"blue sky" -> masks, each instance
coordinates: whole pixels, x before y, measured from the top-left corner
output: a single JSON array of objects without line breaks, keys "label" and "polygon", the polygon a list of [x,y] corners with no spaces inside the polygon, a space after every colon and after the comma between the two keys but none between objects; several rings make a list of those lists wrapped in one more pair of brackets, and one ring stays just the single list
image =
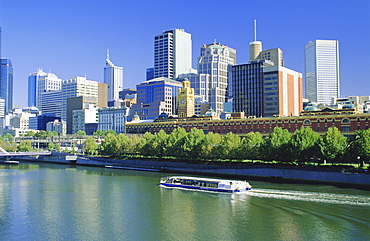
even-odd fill
[{"label": "blue sky", "polygon": [[27,77],[39,68],[47,72],[52,72],[62,79],[69,79],[76,76],[85,76],[89,79],[103,82],[103,70],[105,63],[106,49],[110,49],[110,58],[114,64],[124,67],[124,88],[135,88],[136,84],[145,81],[145,69],[153,66],[154,36],[170,29],[181,28],[192,34],[193,46],[193,67],[196,68],[196,62],[202,44],[209,44],[215,40],[237,50],[237,64],[246,63],[249,57],[249,42],[253,41],[253,20],[257,18],[257,39],[263,42],[263,50],[277,47],[282,49],[285,66],[304,74],[304,45],[315,39],[339,39],[340,56],[341,96],[370,95],[370,0],[312,0],[308,1],[290,0],[261,0],[257,1],[243,0],[215,0],[211,1],[199,0],[158,0],[154,1],[100,0],[16,0],[12,1],[0,0],[0,26],[2,26],[2,57],[12,59],[14,71],[14,103],[22,108],[27,105]]}]

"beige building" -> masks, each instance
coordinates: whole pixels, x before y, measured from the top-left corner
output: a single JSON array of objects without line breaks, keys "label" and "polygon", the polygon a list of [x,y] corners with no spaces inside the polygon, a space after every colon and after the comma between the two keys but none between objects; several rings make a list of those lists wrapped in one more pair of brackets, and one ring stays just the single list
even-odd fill
[{"label": "beige building", "polygon": [[190,117],[194,115],[195,114],[194,95],[194,89],[190,87],[190,83],[191,82],[186,79],[182,82],[182,87],[179,92],[178,99],[179,103],[178,104],[178,115],[180,118],[183,117]]}]

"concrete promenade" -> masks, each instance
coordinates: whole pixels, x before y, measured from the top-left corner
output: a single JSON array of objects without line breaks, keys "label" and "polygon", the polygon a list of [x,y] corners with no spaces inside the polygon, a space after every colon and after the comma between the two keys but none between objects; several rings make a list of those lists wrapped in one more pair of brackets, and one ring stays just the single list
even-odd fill
[{"label": "concrete promenade", "polygon": [[240,178],[250,180],[259,180],[279,182],[312,183],[323,183],[349,187],[362,188],[370,190],[370,174],[347,173],[338,171],[325,171],[291,167],[272,167],[268,165],[235,165],[195,164],[180,162],[176,162],[153,160],[123,160],[103,158],[96,157],[78,156],[76,162],[71,162],[66,160],[65,156],[70,154],[53,152],[52,157],[39,157],[39,159],[29,158],[17,158],[18,161],[25,161],[49,163],[66,164],[70,165],[72,163],[78,165],[106,167],[126,169],[132,170],[159,171],[170,173],[176,173],[191,174]]}]

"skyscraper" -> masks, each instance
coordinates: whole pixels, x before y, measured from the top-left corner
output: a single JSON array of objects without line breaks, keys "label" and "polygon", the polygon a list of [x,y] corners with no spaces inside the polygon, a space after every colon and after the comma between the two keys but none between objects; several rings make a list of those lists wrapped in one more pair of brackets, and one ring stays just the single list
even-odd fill
[{"label": "skyscraper", "polygon": [[205,93],[206,99],[212,109],[218,114],[222,113],[224,110],[224,104],[226,101],[226,93],[228,85],[228,72],[229,66],[236,64],[236,50],[225,45],[221,45],[220,43],[212,43],[214,44],[204,45],[201,48],[201,54],[198,60],[198,74],[209,74],[211,78],[205,78],[205,80],[210,80],[210,82],[198,86],[196,83],[192,83],[194,88],[197,95],[201,95],[201,93]]},{"label": "skyscraper", "polygon": [[0,69],[1,67],[0,74],[0,98],[3,98],[5,101],[5,114],[9,113],[12,109],[13,103],[13,70],[12,63],[10,59],[1,59],[0,64],[1,64]]},{"label": "skyscraper", "polygon": [[33,106],[37,106],[37,102],[38,90],[37,85],[38,87],[38,82],[40,77],[47,75],[42,70],[38,70],[38,71],[29,75],[28,80],[28,103],[27,103],[29,107]]},{"label": "skyscraper", "polygon": [[262,51],[262,42],[256,40],[256,33],[255,38],[250,44],[250,61],[246,64],[235,65],[231,67],[231,74],[228,92],[233,98],[233,111],[238,112],[244,112],[248,116],[264,117],[281,116],[295,116],[299,115],[302,109],[302,74],[290,69],[283,67],[282,51],[278,48]]},{"label": "skyscraper", "polygon": [[183,30],[185,29],[174,29],[172,30],[166,31],[161,34],[154,37],[154,78],[163,77],[174,79],[180,74],[185,73],[190,73],[192,70],[192,44],[191,35]]},{"label": "skyscraper", "polygon": [[61,90],[61,86],[62,80],[52,73],[48,73],[38,78],[37,87],[37,96],[36,101],[37,99],[36,105],[39,109],[40,108],[42,101],[42,94],[46,92],[54,91],[58,91]]},{"label": "skyscraper", "polygon": [[123,87],[123,67],[116,66],[110,61],[109,56],[109,52],[107,53],[106,64],[104,70],[104,83],[108,84],[108,101],[110,101],[115,100],[119,98],[119,92],[122,91]]},{"label": "skyscraper", "polygon": [[339,68],[339,46],[337,40],[314,40],[305,45],[305,72],[306,94],[306,98],[313,102],[331,104],[331,97],[340,97]]}]

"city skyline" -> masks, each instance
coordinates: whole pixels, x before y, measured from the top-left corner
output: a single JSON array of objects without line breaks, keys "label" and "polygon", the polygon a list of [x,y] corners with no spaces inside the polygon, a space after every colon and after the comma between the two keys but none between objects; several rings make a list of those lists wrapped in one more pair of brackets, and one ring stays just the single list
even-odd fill
[{"label": "city skyline", "polygon": [[[358,95],[370,95],[370,83],[367,72],[370,61],[366,56],[370,56],[370,48],[366,45],[370,40],[369,20],[367,16],[370,6],[370,1],[357,1],[353,3],[346,1],[311,1],[307,3],[292,1],[277,2],[273,1],[256,2],[220,1],[205,2],[201,5],[207,8],[199,7],[197,1],[190,2],[146,1],[135,2],[107,1],[111,4],[95,1],[82,1],[77,3],[73,1],[51,2],[41,0],[36,2],[21,1],[16,3],[11,1],[3,2],[0,11],[0,25],[2,29],[1,57],[12,60],[14,71],[14,104],[22,108],[27,106],[27,80],[29,75],[42,68],[44,72],[52,72],[64,80],[80,76],[103,83],[103,70],[105,62],[106,49],[110,49],[112,62],[125,69],[125,88],[135,88],[137,84],[145,81],[146,68],[154,67],[153,58],[154,54],[153,37],[161,32],[176,28],[183,29],[192,35],[192,67],[196,68],[196,60],[200,55],[200,49],[203,44],[211,44],[214,40],[237,50],[237,64],[247,63],[249,59],[249,43],[254,40],[253,20],[257,19],[257,40],[264,43],[262,50],[280,48],[284,53],[284,66],[304,74],[304,46],[310,41],[317,39],[339,40],[340,44],[340,62],[341,96]],[[46,10],[53,15],[33,14],[40,9]],[[216,23],[215,17],[220,14],[224,16]],[[158,15],[158,11],[164,11],[165,15]]]}]

